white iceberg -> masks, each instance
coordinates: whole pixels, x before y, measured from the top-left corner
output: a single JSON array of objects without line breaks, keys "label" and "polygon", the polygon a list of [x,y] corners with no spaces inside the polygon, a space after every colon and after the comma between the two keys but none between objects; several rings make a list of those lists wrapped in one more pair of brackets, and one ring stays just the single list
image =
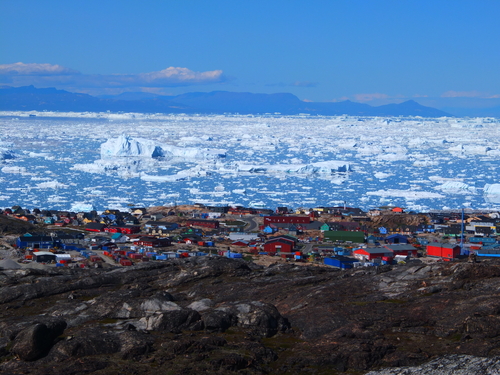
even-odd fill
[{"label": "white iceberg", "polygon": [[484,196],[495,197],[500,200],[500,184],[485,184],[483,191]]},{"label": "white iceberg", "polygon": [[101,145],[101,158],[118,157],[149,157],[151,158],[164,156],[161,148],[153,141],[141,138],[133,139],[127,135],[123,134],[116,139],[109,139]]},{"label": "white iceberg", "polygon": [[94,210],[95,210],[95,208],[92,204],[84,202],[74,202],[71,207],[70,210],[72,212],[90,212]]},{"label": "white iceberg", "polygon": [[27,171],[25,167],[15,166],[6,166],[1,169],[1,171],[4,173],[13,173],[18,174],[16,173],[23,174],[27,172]]},{"label": "white iceberg", "polygon": [[442,184],[441,185],[436,187],[436,189],[451,194],[476,194],[476,188],[474,187],[459,181],[447,181]]},{"label": "white iceberg", "polygon": [[54,181],[49,181],[40,183],[36,185],[36,188],[43,189],[56,189],[67,188],[68,186],[68,185],[60,183],[56,180],[52,180]]}]

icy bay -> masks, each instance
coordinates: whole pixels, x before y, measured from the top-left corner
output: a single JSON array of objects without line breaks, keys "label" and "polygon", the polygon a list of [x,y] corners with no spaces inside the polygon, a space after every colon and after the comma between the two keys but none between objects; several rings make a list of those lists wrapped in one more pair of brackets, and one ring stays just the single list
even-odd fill
[{"label": "icy bay", "polygon": [[306,207],[344,204],[370,209],[382,205],[396,205],[419,211],[424,210],[468,207],[480,209],[500,207],[500,120],[489,118],[347,117],[282,116],[278,115],[256,116],[155,115],[95,113],[43,113],[2,112],[0,118],[0,207],[9,207],[16,204],[29,208],[77,209],[93,207],[97,209],[179,204],[196,202],[217,205],[237,205],[273,208],[277,206]]}]

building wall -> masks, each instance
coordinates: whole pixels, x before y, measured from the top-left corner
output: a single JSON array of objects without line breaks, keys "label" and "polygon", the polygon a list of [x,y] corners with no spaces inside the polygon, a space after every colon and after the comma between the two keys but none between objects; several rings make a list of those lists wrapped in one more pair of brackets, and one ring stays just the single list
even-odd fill
[{"label": "building wall", "polygon": [[292,245],[288,243],[282,242],[274,242],[272,243],[264,244],[264,251],[269,252],[292,252]]}]

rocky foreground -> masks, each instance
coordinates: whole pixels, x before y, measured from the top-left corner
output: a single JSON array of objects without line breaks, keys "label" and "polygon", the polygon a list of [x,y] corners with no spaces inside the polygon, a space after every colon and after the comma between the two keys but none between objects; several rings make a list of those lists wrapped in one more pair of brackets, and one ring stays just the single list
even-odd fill
[{"label": "rocky foreground", "polygon": [[499,372],[500,345],[500,263],[489,261],[478,263],[436,263],[428,265],[415,261],[403,266],[389,266],[340,271],[334,269],[283,264],[265,267],[239,260],[199,257],[160,263],[143,263],[130,268],[88,269],[49,268],[0,271],[0,374],[189,374],[203,372],[221,374],[261,373],[278,374],[307,373],[316,374],[380,372],[386,374],[408,374],[413,373],[452,374],[454,368],[461,373],[494,374]]}]

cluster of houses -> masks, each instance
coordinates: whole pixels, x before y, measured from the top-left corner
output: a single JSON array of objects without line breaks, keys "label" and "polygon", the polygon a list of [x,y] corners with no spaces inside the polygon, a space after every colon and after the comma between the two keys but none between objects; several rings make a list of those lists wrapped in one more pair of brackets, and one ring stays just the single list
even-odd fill
[{"label": "cluster of houses", "polygon": [[[217,247],[216,254],[235,258],[245,253],[252,256],[265,255],[274,255],[299,261],[320,259],[326,264],[342,268],[348,268],[363,264],[388,264],[425,255],[445,260],[451,260],[471,254],[488,257],[500,257],[500,245],[495,237],[500,233],[500,214],[479,215],[471,213],[465,216],[463,221],[460,213],[428,213],[423,223],[418,225],[374,226],[375,217],[383,215],[417,215],[405,212],[402,208],[379,209],[365,212],[357,208],[343,207],[318,207],[310,209],[291,210],[285,207],[279,207],[275,210],[238,207],[209,207],[195,204],[196,211],[181,213],[168,209],[164,213],[152,215],[144,208],[131,208],[127,213],[116,210],[82,213],[34,209],[30,211],[17,206],[0,210],[1,214],[38,224],[47,225],[79,227],[89,234],[86,239],[82,232],[74,234],[56,230],[50,235],[27,234],[18,238],[16,244],[19,249],[32,249],[28,255],[32,260],[46,262],[48,258],[58,262],[68,262],[66,251],[73,250],[79,251],[82,257],[93,262],[99,262],[100,257],[95,251],[122,265],[130,265],[137,261],[163,260],[183,256],[200,256],[211,254],[207,249]],[[250,215],[254,221],[260,224],[253,233],[243,233],[248,221],[239,218]],[[193,249],[174,251],[168,249],[174,242],[190,245]],[[319,219],[327,214],[329,221]]]}]

